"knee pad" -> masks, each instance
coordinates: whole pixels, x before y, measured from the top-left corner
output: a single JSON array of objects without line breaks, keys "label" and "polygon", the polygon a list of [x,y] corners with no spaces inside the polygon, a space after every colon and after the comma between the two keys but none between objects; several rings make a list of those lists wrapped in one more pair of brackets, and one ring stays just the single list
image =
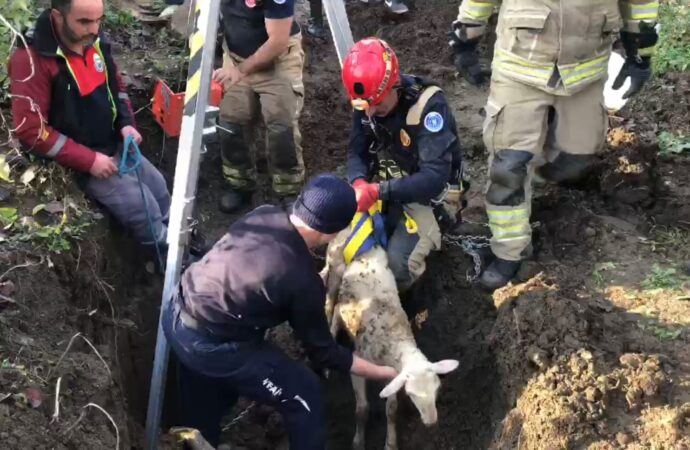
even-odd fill
[{"label": "knee pad", "polygon": [[593,166],[596,159],[595,155],[576,155],[562,152],[557,155],[554,161],[546,164],[538,170],[540,176],[548,180],[556,183],[577,181]]},{"label": "knee pad", "polygon": [[527,175],[527,165],[533,159],[533,154],[526,151],[505,149],[497,151],[494,156],[490,170],[490,185],[486,197],[487,201],[492,204],[502,206],[515,206],[525,202],[525,196],[524,185]]},{"label": "knee pad", "polygon": [[297,157],[293,129],[291,125],[285,125],[277,123],[267,123],[268,141],[268,149],[275,167],[279,169],[291,169],[295,167],[299,164]]},{"label": "knee pad", "polygon": [[248,152],[249,148],[245,138],[243,126],[239,124],[220,120],[218,123],[217,129],[221,148],[224,152],[232,152],[236,151],[241,152]]}]

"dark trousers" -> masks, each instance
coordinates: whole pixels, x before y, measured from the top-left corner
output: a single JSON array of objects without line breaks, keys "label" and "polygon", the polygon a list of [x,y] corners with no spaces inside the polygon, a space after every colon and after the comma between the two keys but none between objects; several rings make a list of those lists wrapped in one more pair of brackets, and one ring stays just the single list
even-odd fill
[{"label": "dark trousers", "polygon": [[325,409],[323,389],[317,376],[304,365],[291,359],[279,349],[267,342],[248,344],[214,341],[194,330],[188,328],[180,322],[178,307],[174,305],[164,312],[163,326],[170,344],[178,359],[180,412],[179,425],[198,429],[211,445],[218,446],[221,420],[234,404],[239,396],[272,406],[281,414],[288,432],[291,450],[324,450],[326,444]]}]

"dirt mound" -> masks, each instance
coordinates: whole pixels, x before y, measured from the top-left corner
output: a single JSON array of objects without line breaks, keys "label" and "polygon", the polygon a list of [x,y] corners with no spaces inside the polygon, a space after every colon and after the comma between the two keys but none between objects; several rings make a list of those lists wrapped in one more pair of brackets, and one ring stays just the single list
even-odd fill
[{"label": "dirt mound", "polygon": [[[690,403],[683,403],[683,396],[671,393],[671,386],[683,362],[668,354],[654,354],[659,350],[659,343],[637,334],[626,311],[608,307],[602,298],[585,299],[564,294],[557,285],[546,283],[539,277],[525,284],[502,290],[494,296],[499,311],[492,335],[503,386],[516,406],[508,414],[498,430],[491,449],[516,448],[524,449],[567,448],[622,448],[633,442],[654,448],[686,448],[690,443],[686,430]],[[634,347],[642,353],[627,353]]]}]

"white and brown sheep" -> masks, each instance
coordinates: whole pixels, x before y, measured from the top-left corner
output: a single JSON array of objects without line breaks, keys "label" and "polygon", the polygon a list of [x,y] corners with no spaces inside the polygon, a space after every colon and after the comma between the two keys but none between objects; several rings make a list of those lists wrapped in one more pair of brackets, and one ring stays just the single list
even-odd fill
[{"label": "white and brown sheep", "polygon": [[[438,375],[454,371],[458,365],[458,360],[443,360],[432,364],[418,348],[406,314],[402,308],[394,276],[389,267],[385,250],[377,246],[358,256],[347,266],[343,257],[343,249],[350,230],[344,230],[329,244],[326,265],[322,273],[327,289],[326,313],[331,323],[331,330],[334,336],[343,327],[355,343],[356,353],[375,363],[394,367],[400,374],[379,393],[382,398],[387,398],[386,406],[387,426],[385,450],[398,450],[395,417],[397,409],[397,393],[403,386],[420,414],[422,422],[427,426],[437,423],[436,399],[440,383]],[[368,409],[365,379],[352,375],[352,382],[356,400],[356,430],[353,442],[353,450],[365,449],[364,433]]]}]

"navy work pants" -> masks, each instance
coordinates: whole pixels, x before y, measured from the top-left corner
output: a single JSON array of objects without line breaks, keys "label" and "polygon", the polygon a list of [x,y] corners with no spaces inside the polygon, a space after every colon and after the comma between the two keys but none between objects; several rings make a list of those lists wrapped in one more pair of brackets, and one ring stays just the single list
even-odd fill
[{"label": "navy work pants", "polygon": [[325,410],[323,388],[315,374],[304,365],[291,359],[275,346],[264,341],[253,343],[220,342],[189,328],[180,322],[178,303],[174,299],[163,315],[163,327],[169,342],[179,361],[180,426],[197,428],[211,445],[218,446],[221,420],[234,404],[239,396],[272,406],[281,414],[288,432],[291,450],[324,450],[326,445]]}]

